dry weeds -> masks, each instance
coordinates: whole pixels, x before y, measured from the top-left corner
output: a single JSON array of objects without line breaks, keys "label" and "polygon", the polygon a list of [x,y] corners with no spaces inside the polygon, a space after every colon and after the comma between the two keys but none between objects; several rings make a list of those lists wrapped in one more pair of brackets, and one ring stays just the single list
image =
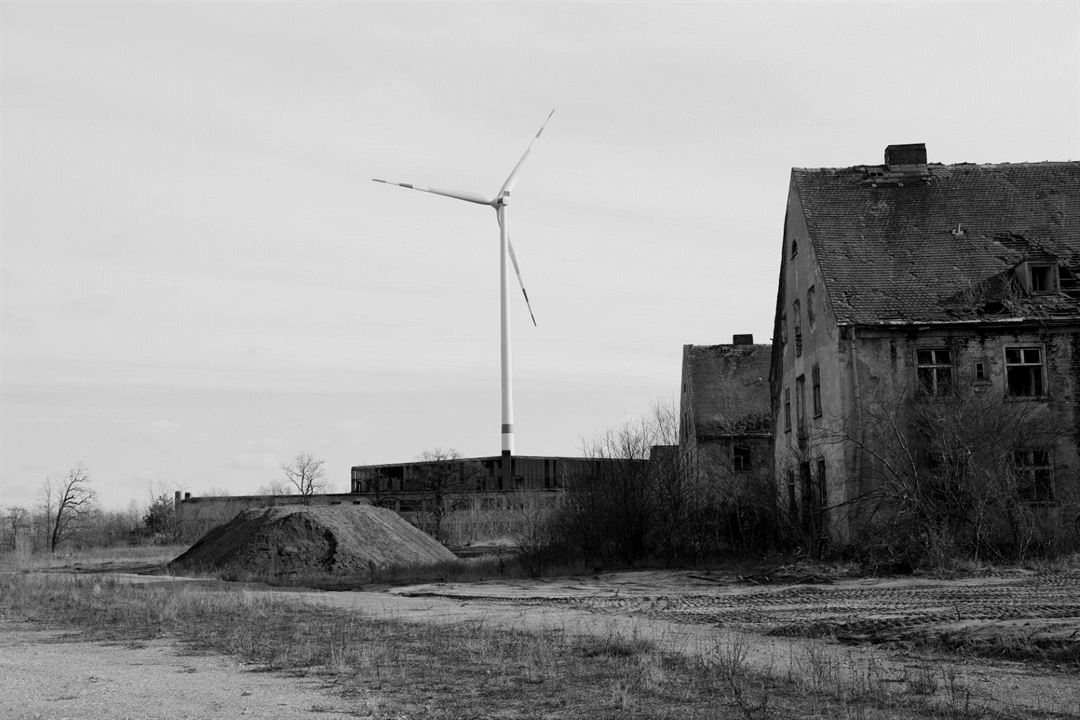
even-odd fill
[{"label": "dry weeds", "polygon": [[963,697],[950,697],[932,667],[917,669],[907,678],[888,678],[868,666],[858,688],[835,681],[839,671],[828,657],[806,656],[809,680],[751,669],[738,645],[720,644],[702,660],[660,651],[656,643],[611,632],[596,638],[583,638],[555,629],[537,632],[488,628],[483,621],[436,627],[367,618],[353,612],[321,608],[238,589],[224,591],[170,583],[131,585],[105,577],[17,573],[0,576],[0,609],[7,616],[81,629],[86,638],[133,643],[156,637],[176,637],[191,653],[232,653],[264,669],[322,676],[334,691],[354,704],[357,714],[381,718],[486,718],[490,717],[597,718],[980,718],[1009,717],[968,708]]}]

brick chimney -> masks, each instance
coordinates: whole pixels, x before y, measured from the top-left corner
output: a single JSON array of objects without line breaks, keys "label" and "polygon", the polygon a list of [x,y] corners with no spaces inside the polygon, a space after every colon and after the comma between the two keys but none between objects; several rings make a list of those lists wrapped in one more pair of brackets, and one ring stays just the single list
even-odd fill
[{"label": "brick chimney", "polygon": [[907,166],[921,166],[925,168],[927,164],[927,155],[925,143],[890,145],[886,147],[884,157],[886,165],[892,170]]},{"label": "brick chimney", "polygon": [[734,334],[733,337],[733,345],[752,345],[754,341],[753,340],[753,334]]},{"label": "brick chimney", "polygon": [[907,185],[919,185],[928,183],[930,179],[925,143],[890,145],[885,148],[885,166],[867,166],[865,183],[874,187],[885,186],[903,187]]}]

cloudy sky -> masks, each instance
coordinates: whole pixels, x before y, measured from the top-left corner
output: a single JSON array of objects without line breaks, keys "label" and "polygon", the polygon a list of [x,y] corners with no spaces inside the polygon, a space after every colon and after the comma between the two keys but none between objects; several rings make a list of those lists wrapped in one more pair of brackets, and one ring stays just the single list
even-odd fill
[{"label": "cloudy sky", "polygon": [[280,477],[279,464],[303,449],[322,457],[337,490],[346,490],[352,464],[405,461],[434,446],[483,456],[499,452],[498,231],[490,209],[369,182],[374,177],[494,194],[549,110],[557,109],[514,189],[514,241],[540,326],[533,329],[523,304],[513,297],[517,449],[520,454],[576,454],[584,439],[677,395],[682,345],[728,342],[734,332],[769,342],[789,168],[880,163],[887,143],[924,142],[937,163],[1080,160],[1080,3],[310,3],[8,2],[2,4],[2,321],[0,506],[35,503],[44,479],[84,462],[106,507],[147,500],[151,491],[250,492]]}]

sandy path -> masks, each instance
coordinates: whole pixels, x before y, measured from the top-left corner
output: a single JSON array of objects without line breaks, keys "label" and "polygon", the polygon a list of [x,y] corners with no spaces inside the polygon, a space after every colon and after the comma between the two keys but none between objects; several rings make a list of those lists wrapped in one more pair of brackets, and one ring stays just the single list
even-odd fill
[{"label": "sandy path", "polygon": [[286,720],[336,720],[353,717],[333,694],[321,691],[318,681],[256,671],[227,656],[183,655],[175,643],[164,641],[125,645],[81,641],[78,635],[63,631],[31,629],[25,623],[0,622],[0,718],[7,720],[83,719],[162,720],[257,718],[278,718]]},{"label": "sandy path", "polygon": [[[843,646],[823,640],[766,636],[710,624],[670,621],[654,616],[642,617],[615,612],[596,612],[542,600],[561,600],[567,587],[582,595],[613,597],[614,588],[573,581],[567,585],[545,583],[450,585],[430,585],[385,592],[344,592],[270,591],[316,604],[355,611],[370,616],[427,624],[482,623],[485,627],[524,628],[587,637],[613,634],[651,639],[666,650],[705,658],[718,650],[729,655],[736,649],[750,666],[782,676],[798,676],[812,685],[842,683],[857,687],[871,680],[876,686],[902,690],[911,682],[926,682],[928,672],[938,686],[938,698],[962,708],[966,702],[1023,718],[1039,712],[1065,718],[1080,718],[1080,676],[1074,673],[1049,672],[1020,662],[996,661],[970,661],[921,655],[902,655],[879,646]],[[746,588],[736,587],[732,592],[745,594]],[[462,592],[480,596],[472,599]],[[669,587],[662,590],[678,595]],[[439,596],[442,591],[455,597]]]}]

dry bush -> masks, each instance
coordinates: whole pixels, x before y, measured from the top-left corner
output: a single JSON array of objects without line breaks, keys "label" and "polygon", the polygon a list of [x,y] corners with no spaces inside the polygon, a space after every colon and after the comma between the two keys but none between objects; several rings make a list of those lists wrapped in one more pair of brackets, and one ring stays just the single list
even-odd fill
[{"label": "dry bush", "polygon": [[1076,519],[1080,516],[1080,498],[1070,484],[1047,474],[1038,477],[1016,465],[1016,452],[1031,448],[1055,448],[1064,431],[1054,425],[1045,407],[1036,403],[1007,402],[996,393],[959,390],[947,396],[931,398],[910,394],[896,402],[872,401],[862,413],[863,425],[859,433],[848,432],[844,439],[855,440],[874,488],[861,502],[866,508],[854,542],[880,557],[941,566],[960,559],[1006,561],[1066,555],[1080,548]]}]

